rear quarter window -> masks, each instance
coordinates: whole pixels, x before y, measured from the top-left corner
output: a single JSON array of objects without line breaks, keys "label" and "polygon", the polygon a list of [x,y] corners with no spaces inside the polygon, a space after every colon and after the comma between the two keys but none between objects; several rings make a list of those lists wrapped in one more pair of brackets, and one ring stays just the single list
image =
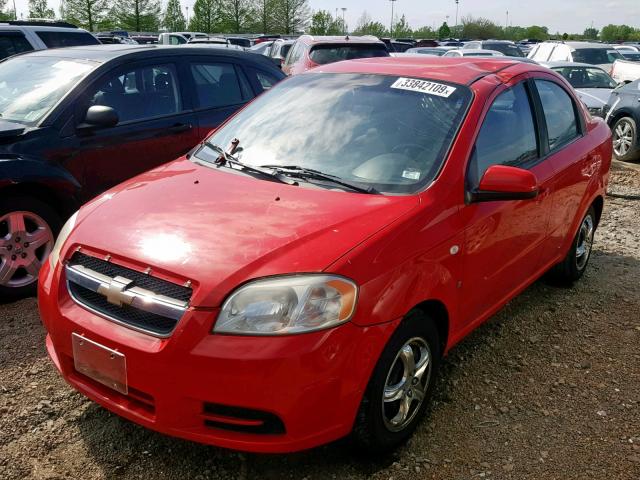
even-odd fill
[{"label": "rear quarter window", "polygon": [[0,60],[16,54],[33,50],[31,45],[21,32],[2,32],[0,35]]},{"label": "rear quarter window", "polygon": [[87,32],[80,31],[76,32],[60,31],[40,31],[36,32],[38,36],[48,48],[58,48],[75,46],[94,45],[100,43],[97,38]]}]

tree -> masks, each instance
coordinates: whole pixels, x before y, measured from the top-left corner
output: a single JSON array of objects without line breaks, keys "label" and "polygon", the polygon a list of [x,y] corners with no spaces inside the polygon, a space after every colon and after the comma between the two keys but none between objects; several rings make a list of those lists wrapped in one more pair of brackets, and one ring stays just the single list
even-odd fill
[{"label": "tree", "polygon": [[405,15],[403,14],[398,22],[393,25],[393,29],[392,36],[399,38],[408,37],[412,37],[413,33],[411,28],[406,19]]},{"label": "tree", "polygon": [[431,27],[427,26],[424,26],[419,29],[413,31],[413,37],[416,39],[434,39],[439,36],[438,35]]},{"label": "tree", "polygon": [[30,18],[55,18],[55,13],[53,9],[49,8],[47,0],[29,0],[28,5],[28,13]]},{"label": "tree", "polygon": [[530,39],[543,40],[549,40],[549,35],[548,28],[540,26],[535,25],[527,27],[525,32],[526,38]]},{"label": "tree", "polygon": [[126,30],[130,30],[138,32],[147,31],[157,31],[160,23],[160,13],[161,9],[159,0],[116,0],[114,7],[115,18],[119,27]]},{"label": "tree", "polygon": [[590,28],[585,29],[583,35],[585,39],[589,39],[594,40],[598,38],[599,30],[593,27],[588,27]]},{"label": "tree", "polygon": [[220,10],[221,20],[223,24],[223,30],[227,32],[240,33],[250,30],[249,26],[252,19],[255,15],[255,11],[251,0],[220,0]]},{"label": "tree", "polygon": [[468,38],[485,40],[488,39],[498,39],[503,37],[503,29],[490,20],[482,17],[476,18],[471,16],[462,17],[462,36]]},{"label": "tree", "polygon": [[387,36],[388,34],[384,25],[379,22],[373,22],[371,18],[365,10],[358,20],[357,26],[353,32],[354,35],[370,35],[378,37],[378,38]]},{"label": "tree", "polygon": [[65,0],[64,11],[64,19],[72,23],[92,31],[107,14],[109,10],[109,0]]},{"label": "tree", "polygon": [[220,22],[220,19],[217,10],[217,2],[214,0],[196,0],[193,7],[193,14],[189,23],[189,30],[208,33],[215,31]]},{"label": "tree", "polygon": [[603,28],[600,34],[602,40],[606,42],[626,41],[636,39],[640,31],[626,25],[613,25],[611,24],[604,27]]},{"label": "tree", "polygon": [[274,5],[273,16],[276,29],[280,32],[286,34],[293,34],[304,29],[308,23],[310,14],[309,11],[308,0],[278,0]]},{"label": "tree", "polygon": [[275,0],[256,0],[254,4],[254,22],[251,27],[251,30],[255,32],[261,32],[264,34],[274,31],[274,27],[273,12],[275,8],[274,5]]},{"label": "tree", "polygon": [[342,19],[337,19],[333,17],[329,11],[324,10],[320,10],[314,14],[311,19],[310,33],[313,35],[340,35],[345,31]]},{"label": "tree", "polygon": [[7,10],[5,11],[4,9],[7,3],[7,0],[0,0],[0,21],[13,20],[16,18],[15,15],[15,11],[13,10]]},{"label": "tree", "polygon": [[162,26],[171,32],[180,31],[184,31],[186,28],[186,21],[180,4],[180,0],[168,0],[168,1],[162,20]]},{"label": "tree", "polygon": [[438,38],[442,39],[449,38],[450,38],[451,32],[451,31],[447,23],[448,22],[444,22],[438,31]]}]

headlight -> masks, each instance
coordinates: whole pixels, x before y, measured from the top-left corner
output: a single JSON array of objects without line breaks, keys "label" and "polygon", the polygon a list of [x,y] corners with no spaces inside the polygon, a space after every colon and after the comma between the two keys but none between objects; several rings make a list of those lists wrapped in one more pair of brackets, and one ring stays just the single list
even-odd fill
[{"label": "headlight", "polygon": [[354,282],[339,276],[327,275],[294,275],[285,277],[262,279],[251,282],[235,291],[224,303],[213,330],[216,333],[223,333],[251,335],[281,335],[313,331],[332,327],[348,321],[354,313],[357,297],[357,287]]},{"label": "headlight", "polygon": [[60,256],[61,250],[69,235],[73,229],[75,225],[78,214],[78,211],[71,216],[63,226],[58,235],[57,239],[51,252],[49,256],[49,260],[51,268],[53,268],[57,265]]}]

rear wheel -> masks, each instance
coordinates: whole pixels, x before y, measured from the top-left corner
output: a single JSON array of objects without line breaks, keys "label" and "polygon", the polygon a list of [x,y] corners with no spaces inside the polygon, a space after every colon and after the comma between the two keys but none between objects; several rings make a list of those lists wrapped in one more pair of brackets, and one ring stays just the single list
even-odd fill
[{"label": "rear wheel", "polygon": [[636,123],[634,119],[630,117],[622,117],[614,123],[613,132],[613,148],[616,159],[623,161],[633,161],[638,159],[640,155],[640,150],[638,147],[638,132]]},{"label": "rear wheel", "polygon": [[54,245],[55,235],[60,227],[60,219],[54,210],[44,203],[36,199],[25,197],[16,196],[0,200],[0,299],[7,299],[26,296],[35,293],[39,270],[50,253]]},{"label": "rear wheel", "polygon": [[391,450],[407,440],[411,436],[426,408],[434,382],[441,355],[437,329],[431,319],[420,312],[416,311],[409,314],[391,338],[380,357],[372,375],[357,416],[352,435],[358,447],[367,452],[383,452]]},{"label": "rear wheel", "polygon": [[552,279],[566,284],[570,284],[582,277],[588,264],[591,254],[594,237],[597,224],[597,219],[594,208],[590,206],[589,210],[583,219],[569,251],[564,260],[553,268],[550,272]]}]

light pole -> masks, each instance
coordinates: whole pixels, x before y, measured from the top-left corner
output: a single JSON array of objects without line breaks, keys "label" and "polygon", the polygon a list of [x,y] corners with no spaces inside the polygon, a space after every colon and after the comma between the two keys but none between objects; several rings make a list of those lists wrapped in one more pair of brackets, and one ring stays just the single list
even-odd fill
[{"label": "light pole", "polygon": [[391,4],[391,13],[390,32],[390,37],[393,38],[393,30],[394,12],[394,2],[398,0],[390,0]]},{"label": "light pole", "polygon": [[457,29],[458,23],[459,0],[455,0],[456,6],[455,26]]},{"label": "light pole", "polygon": [[187,30],[189,27],[188,28],[189,22],[189,7],[187,4],[186,9],[186,22],[187,26],[186,24]]},{"label": "light pole", "polygon": [[343,34],[346,34],[346,28],[345,17],[345,13],[347,9],[346,7],[341,7],[343,19]]},{"label": "light pole", "polygon": [[15,0],[13,0],[14,12],[14,20],[17,20],[17,12]]}]

